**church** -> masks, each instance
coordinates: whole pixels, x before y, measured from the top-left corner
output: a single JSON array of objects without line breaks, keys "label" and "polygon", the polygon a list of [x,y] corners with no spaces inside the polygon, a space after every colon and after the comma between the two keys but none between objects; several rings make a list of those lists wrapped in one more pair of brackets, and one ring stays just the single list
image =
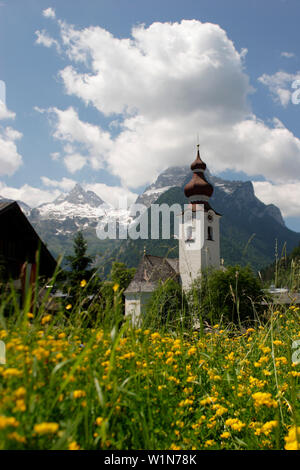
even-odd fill
[{"label": "church", "polygon": [[201,271],[209,267],[220,269],[220,221],[221,215],[212,208],[209,201],[213,193],[213,187],[207,180],[205,176],[206,165],[201,158],[198,144],[196,160],[191,164],[192,177],[183,190],[188,200],[188,204],[179,216],[179,259],[154,256],[144,253],[133,279],[124,293],[125,297],[125,315],[131,317],[132,323],[137,325],[144,312],[148,301],[160,281],[164,282],[168,279],[173,279],[182,285],[183,290],[188,291],[195,279],[200,275]]}]

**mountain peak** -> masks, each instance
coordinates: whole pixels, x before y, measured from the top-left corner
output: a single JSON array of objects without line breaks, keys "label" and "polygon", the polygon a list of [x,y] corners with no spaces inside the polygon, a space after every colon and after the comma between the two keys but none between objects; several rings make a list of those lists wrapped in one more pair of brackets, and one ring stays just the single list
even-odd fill
[{"label": "mountain peak", "polygon": [[66,194],[62,194],[53,202],[56,204],[61,204],[64,202],[68,202],[75,205],[81,205],[86,204],[92,207],[97,207],[105,203],[97,194],[92,191],[85,191],[79,183],[76,183],[72,190]]}]

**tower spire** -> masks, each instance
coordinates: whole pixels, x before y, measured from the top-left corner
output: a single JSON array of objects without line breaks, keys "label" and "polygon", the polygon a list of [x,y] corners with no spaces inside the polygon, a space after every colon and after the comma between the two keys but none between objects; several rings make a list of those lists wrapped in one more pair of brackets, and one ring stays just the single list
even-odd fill
[{"label": "tower spire", "polygon": [[199,148],[201,144],[197,144],[197,153],[196,158],[191,165],[191,170],[193,171],[193,175],[191,181],[185,186],[184,191],[185,195],[189,198],[191,202],[196,203],[207,202],[213,193],[213,188],[211,184],[207,181],[205,177],[204,172],[206,168],[206,164],[202,161]]}]

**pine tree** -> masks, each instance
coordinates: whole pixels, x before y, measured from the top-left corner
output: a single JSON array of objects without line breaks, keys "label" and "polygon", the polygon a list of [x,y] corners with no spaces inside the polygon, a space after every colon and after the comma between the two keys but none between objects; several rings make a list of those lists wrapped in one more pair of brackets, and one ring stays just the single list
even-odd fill
[{"label": "pine tree", "polygon": [[94,273],[94,269],[88,269],[90,265],[93,261],[93,257],[87,255],[87,244],[85,240],[81,231],[79,231],[75,236],[73,241],[73,245],[74,255],[67,256],[67,262],[70,268],[70,280],[76,284],[80,283],[83,279],[84,280],[88,281]]}]

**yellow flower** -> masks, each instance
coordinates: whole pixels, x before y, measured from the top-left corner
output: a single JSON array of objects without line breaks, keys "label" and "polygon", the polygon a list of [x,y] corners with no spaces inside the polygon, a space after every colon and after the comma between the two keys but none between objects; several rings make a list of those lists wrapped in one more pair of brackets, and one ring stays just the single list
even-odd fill
[{"label": "yellow flower", "polygon": [[201,405],[212,404],[216,402],[217,400],[217,398],[210,396],[208,396],[208,397],[201,400],[200,403]]},{"label": "yellow flower", "polygon": [[70,310],[72,308],[72,304],[68,304],[65,308],[67,309],[65,310]]},{"label": "yellow flower", "polygon": [[26,411],[26,407],[24,399],[20,399],[16,400],[16,405],[14,410],[16,411],[20,411],[22,412]]},{"label": "yellow flower", "polygon": [[19,387],[14,393],[15,397],[19,398],[23,398],[26,394],[26,389],[23,387]]},{"label": "yellow flower", "polygon": [[273,428],[277,427],[278,423],[278,421],[274,420],[272,421],[267,422],[261,427],[260,431],[267,436],[270,434]]},{"label": "yellow flower", "polygon": [[230,426],[233,430],[240,431],[241,431],[244,426],[245,428],[245,424],[243,423],[239,420],[235,418],[230,418],[226,420],[225,423],[226,426]]},{"label": "yellow flower", "polygon": [[181,448],[177,445],[174,443],[172,443],[170,447],[171,450],[180,450]]},{"label": "yellow flower", "polygon": [[195,346],[191,347],[188,351],[188,356],[191,356],[195,354],[197,350]]},{"label": "yellow flower", "polygon": [[18,427],[19,423],[14,417],[12,417],[0,416],[0,430],[4,429],[7,427]]},{"label": "yellow flower", "polygon": [[217,443],[213,440],[207,440],[205,443],[204,447],[210,447],[216,444]]},{"label": "yellow flower", "polygon": [[300,426],[292,426],[289,430],[288,434],[289,435],[284,438],[286,443],[285,445],[285,449],[288,450],[300,450]]},{"label": "yellow flower", "polygon": [[102,425],[104,420],[103,417],[98,417],[96,420],[96,424],[97,426],[101,426]]},{"label": "yellow flower", "polygon": [[26,438],[22,436],[16,432],[13,432],[7,435],[7,439],[14,440],[20,443],[24,443],[26,442]]},{"label": "yellow flower", "polygon": [[114,284],[113,289],[114,292],[117,292],[119,288],[119,284],[115,283],[117,284]]},{"label": "yellow flower", "polygon": [[50,322],[52,317],[52,315],[48,314],[50,315],[46,315],[45,318],[44,316],[41,322],[43,325],[46,323]]},{"label": "yellow flower", "polygon": [[226,439],[230,437],[230,433],[227,431],[223,432],[220,436],[221,438]]},{"label": "yellow flower", "polygon": [[151,334],[151,338],[152,340],[159,339],[161,338],[160,334],[157,332],[155,332]]},{"label": "yellow flower", "polygon": [[86,392],[83,390],[75,390],[73,393],[73,398],[77,399],[78,398],[82,398],[86,396]]},{"label": "yellow flower", "polygon": [[77,441],[74,441],[70,443],[68,447],[68,449],[73,451],[76,450],[80,450],[80,446],[75,442]]},{"label": "yellow flower", "polygon": [[22,375],[22,372],[15,368],[8,368],[2,372],[2,374],[4,378],[11,377],[18,377]]},{"label": "yellow flower", "polygon": [[234,359],[234,352],[229,353],[226,357],[225,355],[225,358],[228,362],[229,361],[233,361]]},{"label": "yellow flower", "polygon": [[263,405],[265,405],[268,407],[272,407],[276,408],[278,406],[277,402],[273,399],[272,398],[270,393],[262,392],[257,392],[251,395],[254,400],[254,405],[255,407],[259,407]]},{"label": "yellow flower", "polygon": [[80,285],[83,289],[87,284],[87,281],[84,279],[83,279],[80,284]]},{"label": "yellow flower", "polygon": [[27,317],[30,318],[34,318],[34,315],[33,314],[29,312],[28,314],[27,312]]},{"label": "yellow flower", "polygon": [[59,428],[59,424],[58,423],[50,422],[43,422],[45,423],[36,424],[34,427],[34,432],[41,435],[48,434],[55,434],[58,430]]}]

